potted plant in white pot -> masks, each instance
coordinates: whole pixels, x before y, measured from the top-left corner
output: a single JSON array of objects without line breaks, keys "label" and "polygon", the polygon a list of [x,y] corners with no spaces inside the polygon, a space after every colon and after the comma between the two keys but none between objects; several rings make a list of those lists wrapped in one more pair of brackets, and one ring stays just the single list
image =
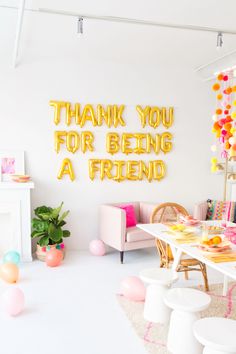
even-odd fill
[{"label": "potted plant in white pot", "polygon": [[64,246],[63,239],[70,236],[70,231],[62,229],[66,222],[64,220],[69,213],[69,211],[64,211],[60,217],[60,215],[63,204],[63,201],[58,208],[54,208],[43,206],[38,207],[34,210],[35,216],[32,220],[32,229],[31,238],[38,238],[37,245],[36,255],[39,260],[45,261],[46,251],[53,247],[60,249],[64,254],[65,250]]}]

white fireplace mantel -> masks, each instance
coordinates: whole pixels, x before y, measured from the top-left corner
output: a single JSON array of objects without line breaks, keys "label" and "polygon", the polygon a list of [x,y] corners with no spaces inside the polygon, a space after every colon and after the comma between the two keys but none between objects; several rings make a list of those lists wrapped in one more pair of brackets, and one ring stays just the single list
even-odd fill
[{"label": "white fireplace mantel", "polygon": [[20,253],[22,262],[32,261],[31,240],[31,206],[30,193],[34,186],[33,182],[24,183],[8,182],[1,182],[0,185],[0,255],[2,255],[9,250],[15,250]]}]

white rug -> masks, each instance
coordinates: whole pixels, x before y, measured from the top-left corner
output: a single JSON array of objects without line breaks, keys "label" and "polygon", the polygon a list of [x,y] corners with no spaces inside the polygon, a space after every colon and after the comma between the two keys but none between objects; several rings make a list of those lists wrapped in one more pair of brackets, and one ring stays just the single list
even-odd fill
[{"label": "white rug", "polygon": [[[166,342],[168,330],[168,327],[159,324],[155,324],[145,321],[143,317],[143,312],[144,302],[133,302],[128,300],[122,296],[117,295],[118,300],[121,306],[125,312],[127,317],[131,323],[136,333],[143,341],[148,353],[153,354],[167,354],[169,353],[166,348]],[[231,283],[229,289],[227,296],[222,296],[222,285],[212,285],[210,290],[208,294],[210,295],[212,299],[210,307],[206,310],[202,312],[201,317],[211,317],[216,316],[234,319],[236,319],[236,284]],[[203,289],[200,285],[198,289],[203,290]]]}]

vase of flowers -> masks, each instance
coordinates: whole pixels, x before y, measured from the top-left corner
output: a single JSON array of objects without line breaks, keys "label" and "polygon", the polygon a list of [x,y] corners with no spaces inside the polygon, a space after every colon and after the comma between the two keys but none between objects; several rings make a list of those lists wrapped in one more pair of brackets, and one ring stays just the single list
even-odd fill
[{"label": "vase of flowers", "polygon": [[65,219],[69,213],[69,211],[66,211],[61,214],[63,203],[59,207],[55,208],[44,206],[37,207],[34,211],[35,216],[32,220],[32,229],[31,238],[38,238],[37,245],[36,255],[39,260],[45,261],[46,256],[46,252],[52,248],[56,248],[62,251],[64,256],[65,252],[65,248],[64,244],[63,239],[70,236],[70,231],[62,229],[66,224]]}]

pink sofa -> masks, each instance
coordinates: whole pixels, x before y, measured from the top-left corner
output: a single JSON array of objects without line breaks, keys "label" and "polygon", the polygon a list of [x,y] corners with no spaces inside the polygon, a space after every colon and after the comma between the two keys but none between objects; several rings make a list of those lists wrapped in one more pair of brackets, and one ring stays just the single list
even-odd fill
[{"label": "pink sofa", "polygon": [[193,213],[194,218],[198,219],[199,220],[206,220],[208,207],[207,201],[203,201],[201,202],[200,202],[196,204],[195,203],[194,210],[194,215]]},{"label": "pink sofa", "polygon": [[225,220],[236,223],[236,203],[232,201],[226,201],[226,202],[215,200],[207,200],[209,201],[205,201],[195,204],[194,213],[194,217],[198,219],[199,220],[204,220],[208,219],[213,220]]},{"label": "pink sofa", "polygon": [[157,204],[153,204],[144,202],[129,202],[125,203],[121,203],[105,205],[101,205],[100,210],[100,239],[107,245],[120,251],[120,260],[123,264],[124,251],[132,250],[155,246],[155,241],[153,237],[149,234],[143,231],[137,227],[132,227],[126,228],[126,214],[124,210],[118,207],[118,206],[130,204],[134,206],[137,222],[138,223],[150,223],[150,217],[153,211]]}]

